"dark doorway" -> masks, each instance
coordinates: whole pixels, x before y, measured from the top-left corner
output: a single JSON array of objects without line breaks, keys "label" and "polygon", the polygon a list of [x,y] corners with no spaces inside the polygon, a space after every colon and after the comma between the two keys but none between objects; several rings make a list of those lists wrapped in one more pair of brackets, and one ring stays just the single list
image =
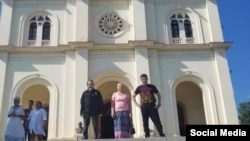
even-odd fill
[{"label": "dark doorway", "polygon": [[185,116],[184,107],[180,104],[178,102],[177,107],[178,113],[179,125],[180,135],[182,136],[186,136],[186,127]]},{"label": "dark doorway", "polygon": [[111,116],[111,102],[109,102],[104,105],[103,115],[101,119],[101,135],[103,139],[115,138],[114,137],[114,125],[113,118]]}]

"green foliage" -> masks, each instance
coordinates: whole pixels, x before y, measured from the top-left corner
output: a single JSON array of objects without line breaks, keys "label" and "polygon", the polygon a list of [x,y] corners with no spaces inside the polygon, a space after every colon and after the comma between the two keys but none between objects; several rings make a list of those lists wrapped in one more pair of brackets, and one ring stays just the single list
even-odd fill
[{"label": "green foliage", "polygon": [[239,106],[238,110],[239,114],[239,117],[238,115],[240,122],[240,124],[250,124],[250,98],[248,101],[240,103]]}]

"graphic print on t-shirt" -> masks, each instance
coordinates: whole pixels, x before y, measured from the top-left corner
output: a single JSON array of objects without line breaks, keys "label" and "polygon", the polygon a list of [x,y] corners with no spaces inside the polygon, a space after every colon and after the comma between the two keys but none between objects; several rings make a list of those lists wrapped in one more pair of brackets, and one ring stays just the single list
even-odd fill
[{"label": "graphic print on t-shirt", "polygon": [[152,93],[151,95],[152,88],[144,86],[142,87],[141,88],[141,103],[145,104],[148,103],[152,103],[153,102]]},{"label": "graphic print on t-shirt", "polygon": [[136,88],[135,93],[136,94],[140,94],[141,98],[141,104],[153,104],[157,101],[156,100],[154,96],[154,94],[157,94],[159,92],[155,86],[151,84],[146,84],[148,85],[141,85]]}]

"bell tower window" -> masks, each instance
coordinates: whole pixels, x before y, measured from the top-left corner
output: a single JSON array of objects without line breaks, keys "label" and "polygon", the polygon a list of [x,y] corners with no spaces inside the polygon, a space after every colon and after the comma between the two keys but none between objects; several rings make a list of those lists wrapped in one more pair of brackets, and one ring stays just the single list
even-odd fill
[{"label": "bell tower window", "polygon": [[32,17],[29,23],[30,23],[29,28],[28,42],[28,46],[48,46],[50,45],[51,29],[51,21],[49,17],[48,16],[41,15]]},{"label": "bell tower window", "polygon": [[188,14],[180,12],[172,15],[170,19],[171,23],[172,43],[175,44],[182,44],[189,43],[187,44],[194,43],[193,32],[193,30],[191,20]]}]

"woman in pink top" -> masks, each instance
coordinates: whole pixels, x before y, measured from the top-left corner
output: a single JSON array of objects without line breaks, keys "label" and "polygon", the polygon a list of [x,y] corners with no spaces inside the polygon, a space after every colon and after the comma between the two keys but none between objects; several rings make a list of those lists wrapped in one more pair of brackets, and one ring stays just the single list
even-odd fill
[{"label": "woman in pink top", "polygon": [[131,117],[131,102],[129,94],[126,94],[123,89],[123,85],[120,83],[118,83],[117,86],[117,91],[113,93],[111,103],[111,115],[113,119],[114,117],[114,132],[115,138],[128,138],[130,137],[129,130],[129,120]]}]

